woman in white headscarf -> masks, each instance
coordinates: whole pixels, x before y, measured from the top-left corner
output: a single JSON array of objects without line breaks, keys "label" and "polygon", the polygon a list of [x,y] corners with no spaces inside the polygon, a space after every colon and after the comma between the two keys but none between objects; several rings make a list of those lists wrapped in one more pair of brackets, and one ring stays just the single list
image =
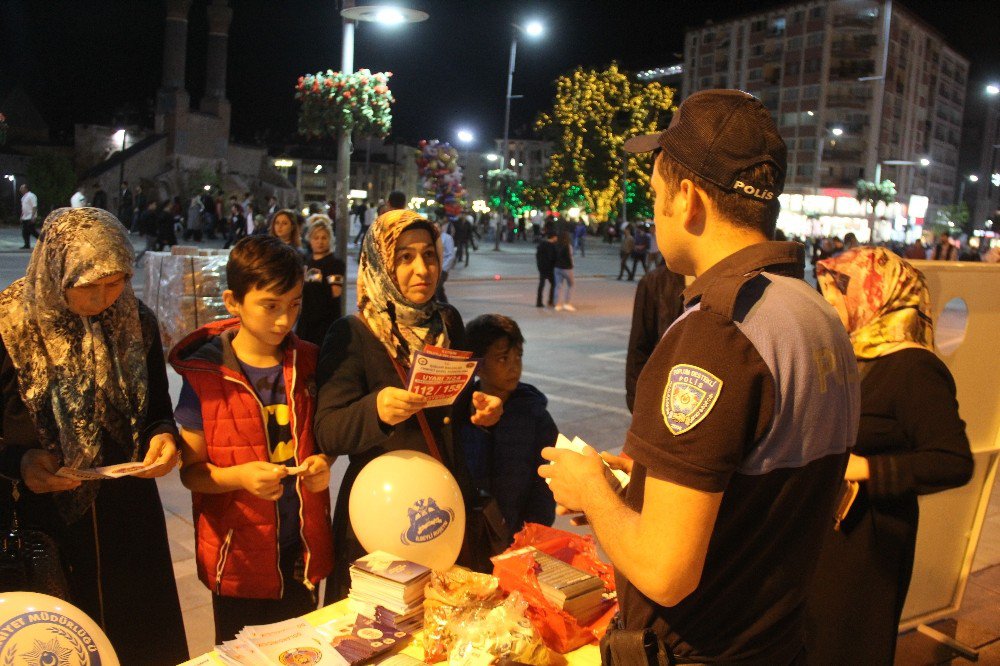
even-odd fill
[{"label": "woman in white headscarf", "polygon": [[[47,218],[25,274],[0,294],[0,475],[5,478],[0,493],[5,516],[14,500],[20,523],[47,533],[57,542],[72,601],[103,627],[123,663],[172,664],[187,659],[187,648],[166,534],[164,516],[154,478],[168,473],[177,462],[176,429],[173,420],[161,343],[155,316],[135,297],[130,284],[135,256],[125,228],[105,210],[84,207],[57,209]],[[132,461],[156,466],[133,477],[81,482],[55,475],[60,467],[81,469]]]},{"label": "woman in white headscarf", "polygon": [[[401,376],[410,370],[411,354],[429,345],[446,348],[464,349],[465,328],[456,309],[434,298],[441,269],[441,251],[438,228],[412,210],[392,210],[378,217],[366,233],[362,246],[357,283],[358,312],[335,321],[326,336],[317,370],[318,397],[314,430],[318,446],[329,455],[349,455],[351,461],[341,485],[333,522],[335,548],[334,597],[346,594],[349,584],[348,565],[364,553],[349,524],[348,499],[356,476],[369,461],[386,452],[404,449],[432,453],[427,438],[432,438],[442,460],[462,487],[468,505],[472,497],[465,461],[451,430],[453,417],[473,420],[476,425],[494,425],[502,413],[501,399],[478,392],[452,406],[425,408],[426,397],[406,391]],[[422,411],[429,429],[424,434],[417,413]]]}]

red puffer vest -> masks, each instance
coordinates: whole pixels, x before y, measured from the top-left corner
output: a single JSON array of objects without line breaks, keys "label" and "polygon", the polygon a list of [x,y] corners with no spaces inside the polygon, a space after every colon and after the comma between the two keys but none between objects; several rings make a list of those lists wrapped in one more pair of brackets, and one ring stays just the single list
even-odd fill
[{"label": "red puffer vest", "polygon": [[[218,494],[192,493],[197,549],[198,576],[210,590],[222,596],[277,599],[283,596],[285,582],[279,568],[278,521],[277,502],[261,499],[242,489]],[[168,361],[186,379],[200,399],[209,459],[212,464],[224,467],[255,461],[268,461],[267,438],[261,404],[233,357],[226,360],[228,342],[216,339],[225,333],[238,331],[239,319],[228,319],[200,327],[173,348]],[[296,440],[295,464],[315,453],[313,430],[316,388],[315,381],[318,347],[289,334],[284,353],[284,376],[293,436]],[[296,488],[300,501],[300,530],[305,568],[305,583],[311,589],[332,571],[333,556],[329,490],[311,494],[297,478]]]}]

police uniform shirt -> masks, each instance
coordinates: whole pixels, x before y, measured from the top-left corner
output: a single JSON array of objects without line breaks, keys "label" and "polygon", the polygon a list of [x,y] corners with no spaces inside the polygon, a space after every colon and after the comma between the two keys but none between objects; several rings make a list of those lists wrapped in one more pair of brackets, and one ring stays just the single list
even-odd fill
[{"label": "police uniform shirt", "polygon": [[700,276],[685,292],[685,309],[658,344],[638,380],[635,411],[623,451],[636,460],[625,500],[632,509],[641,511],[646,475],[707,492],[724,493],[697,590],[671,608],[656,605],[618,573],[618,589],[624,628],[652,627],[678,656],[693,661],[704,659],[769,664],[788,663],[802,647],[801,611],[807,582],[820,548],[822,532],[832,528],[833,505],[857,431],[859,404],[856,360],[847,334],[833,309],[803,279],[803,248],[797,243],[766,242],[750,246],[724,259]]}]

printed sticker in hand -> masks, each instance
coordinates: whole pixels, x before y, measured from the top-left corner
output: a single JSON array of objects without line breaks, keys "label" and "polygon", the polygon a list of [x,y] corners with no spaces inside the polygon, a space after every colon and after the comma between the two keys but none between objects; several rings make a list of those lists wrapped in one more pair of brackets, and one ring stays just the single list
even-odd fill
[{"label": "printed sticker in hand", "polygon": [[721,393],[723,382],[713,374],[697,366],[686,364],[678,364],[671,368],[662,397],[661,410],[665,424],[672,434],[679,435],[691,430],[707,416],[716,403]]}]

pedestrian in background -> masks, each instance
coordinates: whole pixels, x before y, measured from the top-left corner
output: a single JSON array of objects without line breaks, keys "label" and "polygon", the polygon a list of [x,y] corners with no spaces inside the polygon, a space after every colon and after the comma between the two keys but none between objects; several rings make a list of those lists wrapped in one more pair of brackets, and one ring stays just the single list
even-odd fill
[{"label": "pedestrian in background", "polygon": [[572,290],[574,282],[573,270],[574,264],[572,246],[569,231],[563,231],[558,235],[557,249],[554,268],[555,286],[555,311],[565,310],[573,313],[576,309],[571,302]]},{"label": "pedestrian in background", "polygon": [[536,250],[536,264],[539,275],[539,281],[536,302],[536,307],[543,307],[543,294],[546,281],[550,285],[547,303],[550,307],[554,305],[555,271],[557,250],[556,246],[557,237],[552,227],[546,226],[544,233],[544,238],[539,244]]},{"label": "pedestrian in background", "polygon": [[455,244],[452,236],[445,231],[445,225],[440,219],[437,223],[437,227],[439,231],[439,237],[442,247],[442,256],[440,270],[440,277],[437,284],[436,299],[441,303],[448,303],[444,288],[444,285],[448,278],[449,273],[456,263],[456,253]]},{"label": "pedestrian in background", "polygon": [[627,225],[622,232],[622,238],[619,251],[620,255],[620,271],[617,280],[621,280],[624,274],[629,274],[628,265],[628,261],[635,247],[635,242],[632,225]]},{"label": "pedestrian in background", "polygon": [[39,234],[36,228],[36,223],[38,212],[38,200],[36,195],[31,192],[26,182],[19,189],[22,196],[20,201],[21,207],[20,219],[22,235],[24,243],[22,249],[31,249],[30,240],[31,236],[39,239]]}]

